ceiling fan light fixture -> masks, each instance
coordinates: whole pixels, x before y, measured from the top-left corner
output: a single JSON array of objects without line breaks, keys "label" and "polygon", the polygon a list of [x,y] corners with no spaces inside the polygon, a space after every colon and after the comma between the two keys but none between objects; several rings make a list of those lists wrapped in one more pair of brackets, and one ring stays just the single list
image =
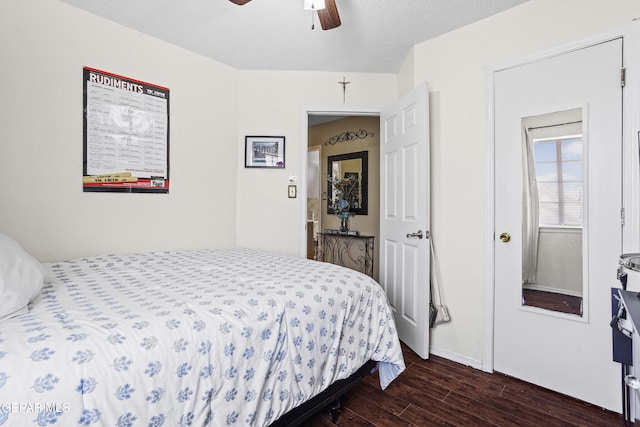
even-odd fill
[{"label": "ceiling fan light fixture", "polygon": [[304,9],[307,10],[311,11],[325,9],[326,5],[325,4],[325,0],[304,0]]}]

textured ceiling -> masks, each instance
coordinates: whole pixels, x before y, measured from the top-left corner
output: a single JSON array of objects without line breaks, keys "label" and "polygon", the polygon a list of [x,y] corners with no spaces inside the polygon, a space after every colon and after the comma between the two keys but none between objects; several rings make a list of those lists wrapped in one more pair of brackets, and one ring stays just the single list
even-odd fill
[{"label": "textured ceiling", "polygon": [[242,7],[224,0],[61,0],[64,2],[154,37],[242,70],[301,70],[351,72],[396,73],[412,47],[416,44],[526,2],[523,0],[336,0],[342,26],[323,32],[315,16],[315,30],[311,29],[313,13],[303,10],[303,0],[254,0]]}]

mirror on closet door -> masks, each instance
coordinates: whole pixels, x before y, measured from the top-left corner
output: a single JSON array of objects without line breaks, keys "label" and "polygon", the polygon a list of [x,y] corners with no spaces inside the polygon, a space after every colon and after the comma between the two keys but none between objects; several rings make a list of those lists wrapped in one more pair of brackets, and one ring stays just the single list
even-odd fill
[{"label": "mirror on closet door", "polygon": [[522,118],[523,210],[522,253],[522,305],[579,316],[583,316],[583,300],[585,293],[583,256],[585,223],[584,212],[585,176],[584,169],[585,148],[582,136],[582,108]]}]

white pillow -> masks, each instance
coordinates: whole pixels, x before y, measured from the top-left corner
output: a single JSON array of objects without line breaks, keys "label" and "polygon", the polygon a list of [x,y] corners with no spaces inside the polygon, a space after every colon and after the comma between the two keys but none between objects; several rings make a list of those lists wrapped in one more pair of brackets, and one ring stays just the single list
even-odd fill
[{"label": "white pillow", "polygon": [[0,320],[17,315],[27,310],[27,304],[41,291],[45,276],[45,271],[42,265],[30,255],[16,242],[7,236],[0,233]]}]

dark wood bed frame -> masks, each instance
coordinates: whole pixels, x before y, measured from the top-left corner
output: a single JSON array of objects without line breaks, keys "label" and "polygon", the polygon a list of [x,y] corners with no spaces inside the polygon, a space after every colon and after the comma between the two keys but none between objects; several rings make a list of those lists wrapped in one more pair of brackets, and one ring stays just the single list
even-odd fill
[{"label": "dark wood bed frame", "polygon": [[361,379],[370,374],[376,369],[377,362],[370,360],[348,378],[337,381],[331,385],[326,390],[283,415],[270,425],[272,427],[293,427],[299,425],[312,416],[326,408],[330,408],[332,416],[332,422],[336,422],[340,405],[340,397],[353,387],[360,382]]}]

